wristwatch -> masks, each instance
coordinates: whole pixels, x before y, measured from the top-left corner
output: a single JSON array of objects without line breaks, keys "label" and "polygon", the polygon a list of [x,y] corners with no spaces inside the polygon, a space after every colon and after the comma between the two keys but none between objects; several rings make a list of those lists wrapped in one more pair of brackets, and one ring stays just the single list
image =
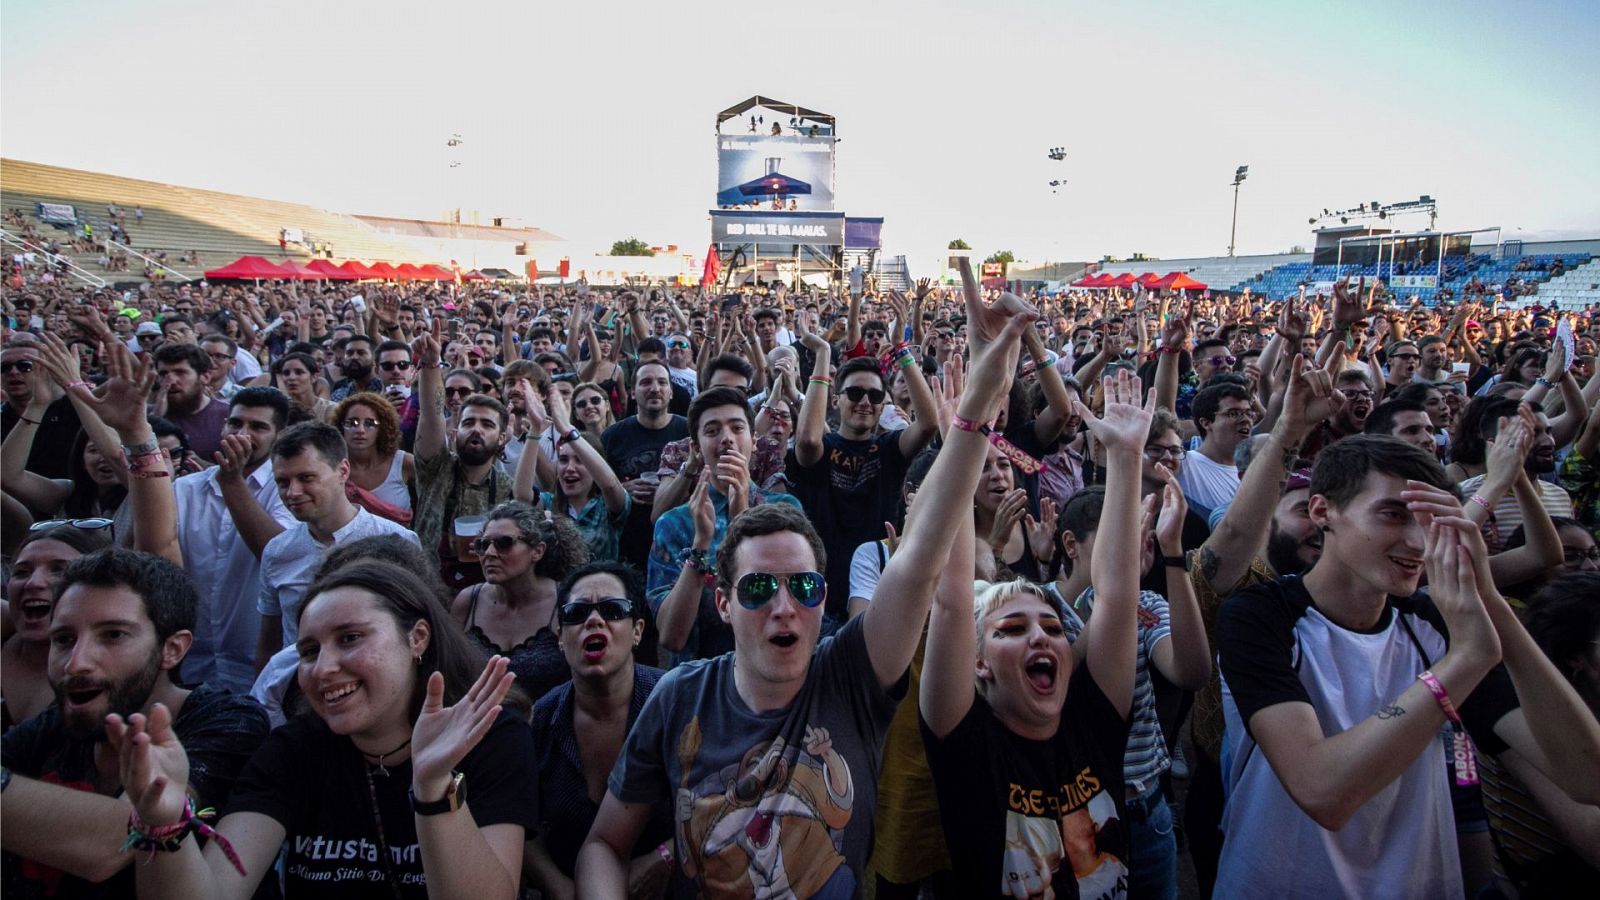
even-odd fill
[{"label": "wristwatch", "polygon": [[581,438],[581,433],[576,427],[572,427],[559,437],[558,446],[577,441]]},{"label": "wristwatch", "polygon": [[454,772],[443,797],[435,801],[426,802],[419,800],[413,790],[409,792],[410,803],[413,811],[416,815],[429,816],[455,812],[465,803],[464,782],[464,773]]},{"label": "wristwatch", "polygon": [[1157,560],[1162,567],[1178,567],[1190,572],[1190,564],[1188,554],[1182,554],[1171,556],[1162,554],[1158,554]]}]

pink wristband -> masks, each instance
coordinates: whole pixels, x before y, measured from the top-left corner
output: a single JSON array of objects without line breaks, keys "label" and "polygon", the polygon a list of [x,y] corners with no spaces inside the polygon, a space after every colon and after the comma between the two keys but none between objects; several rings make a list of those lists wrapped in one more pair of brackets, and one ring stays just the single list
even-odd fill
[{"label": "pink wristband", "polygon": [[951,426],[956,429],[967,432],[979,432],[983,429],[981,425],[958,414],[953,414],[951,420]]},{"label": "pink wristband", "polygon": [[1469,497],[1469,501],[1478,505],[1488,512],[1493,512],[1493,506],[1485,498],[1478,494],[1474,494]]},{"label": "pink wristband", "polygon": [[1450,724],[1452,733],[1450,744],[1455,770],[1455,782],[1459,787],[1479,784],[1474,751],[1459,714],[1442,684],[1432,672],[1426,670],[1417,676],[1434,696],[1437,703]]},{"label": "pink wristband", "polygon": [[92,392],[95,386],[90,382],[83,380],[78,380],[64,385],[65,390],[70,391],[80,387]]}]

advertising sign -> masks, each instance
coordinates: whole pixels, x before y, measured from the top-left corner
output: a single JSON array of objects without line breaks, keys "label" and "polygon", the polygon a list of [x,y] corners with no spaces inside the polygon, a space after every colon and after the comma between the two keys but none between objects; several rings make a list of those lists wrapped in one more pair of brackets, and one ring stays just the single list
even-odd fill
[{"label": "advertising sign", "polygon": [[845,220],[842,213],[812,212],[768,212],[749,210],[712,210],[711,214],[712,222],[712,241],[718,243],[749,243],[767,245],[785,245],[806,244],[836,246],[843,245]]},{"label": "advertising sign", "polygon": [[77,223],[75,209],[72,205],[39,202],[37,206],[37,216],[43,223],[52,224],[73,225]]},{"label": "advertising sign", "polygon": [[834,209],[834,138],[830,135],[809,136],[802,134],[771,135],[753,133],[740,135],[718,135],[718,188],[716,206],[727,209],[792,209],[802,211],[830,211]]},{"label": "advertising sign", "polygon": [[1395,289],[1410,288],[1437,288],[1437,275],[1398,275],[1390,278],[1390,287]]}]

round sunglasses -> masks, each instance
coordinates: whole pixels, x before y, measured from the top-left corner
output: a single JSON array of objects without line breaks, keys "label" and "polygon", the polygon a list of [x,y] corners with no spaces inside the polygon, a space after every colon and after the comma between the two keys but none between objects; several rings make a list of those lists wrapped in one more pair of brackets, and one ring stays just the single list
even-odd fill
[{"label": "round sunglasses", "polygon": [[806,571],[781,576],[776,574],[757,572],[747,573],[739,579],[736,585],[736,595],[741,606],[751,610],[758,610],[772,600],[778,593],[780,580],[786,581],[791,595],[797,603],[807,608],[813,608],[822,603],[826,593],[825,579],[820,572]]}]

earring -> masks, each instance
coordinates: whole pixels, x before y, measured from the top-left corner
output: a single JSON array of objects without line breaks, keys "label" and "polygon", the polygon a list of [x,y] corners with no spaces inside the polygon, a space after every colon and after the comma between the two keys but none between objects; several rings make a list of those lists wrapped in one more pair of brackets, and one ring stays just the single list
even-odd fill
[{"label": "earring", "polygon": [[422,658],[421,654],[416,654],[418,655],[414,655],[414,665],[421,668],[422,662]]}]

